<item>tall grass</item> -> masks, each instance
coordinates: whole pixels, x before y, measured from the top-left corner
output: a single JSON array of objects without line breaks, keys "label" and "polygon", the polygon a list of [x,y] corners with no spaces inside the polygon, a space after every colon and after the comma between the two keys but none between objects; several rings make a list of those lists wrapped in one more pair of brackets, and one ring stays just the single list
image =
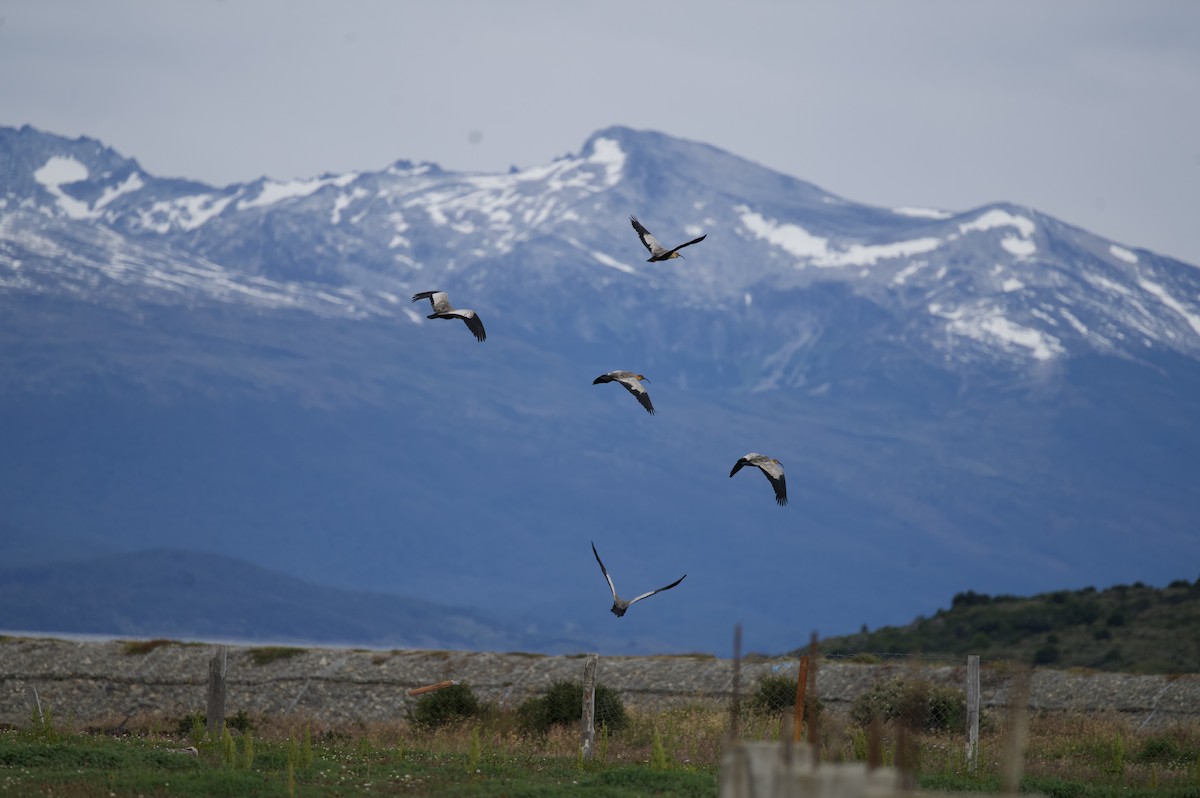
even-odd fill
[{"label": "tall grass", "polygon": [[[555,727],[545,734],[525,733],[515,711],[492,707],[481,715],[433,728],[410,722],[330,724],[299,716],[253,717],[245,730],[225,730],[217,741],[205,739],[202,725],[194,730],[199,756],[178,752],[189,740],[178,732],[180,719],[135,716],[126,726],[134,733],[121,739],[85,733],[43,711],[22,729],[0,733],[0,794],[159,795],[251,794],[262,795],[359,795],[374,791],[431,794],[453,787],[455,794],[481,795],[530,790],[543,794],[643,794],[716,795],[716,776],[730,725],[729,713],[701,705],[656,711],[630,708],[624,729],[598,729],[595,758],[581,760],[579,727]],[[1200,796],[1200,722],[1146,730],[1114,715],[1042,714],[1030,717],[1022,788],[1062,796]],[[997,789],[1005,744],[1003,722],[985,723],[976,768],[968,769],[963,732],[916,732],[914,761],[918,786],[943,789]],[[864,727],[845,714],[824,711],[821,716],[820,752],[825,761],[865,760],[870,744]],[[778,740],[787,728],[782,713],[747,711],[738,722],[743,738]],[[885,723],[881,744],[885,763],[897,760],[895,727]]]}]

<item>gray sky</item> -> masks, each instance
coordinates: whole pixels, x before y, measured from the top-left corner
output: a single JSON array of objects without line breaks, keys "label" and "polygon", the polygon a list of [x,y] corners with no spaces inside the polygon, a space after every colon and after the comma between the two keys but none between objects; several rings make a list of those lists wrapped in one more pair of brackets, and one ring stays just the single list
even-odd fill
[{"label": "gray sky", "polygon": [[0,125],[31,124],[50,132],[97,137],[155,174],[225,184],[266,175],[280,179],[381,167],[400,158],[436,161],[446,169],[497,171],[543,163],[579,148],[589,134],[612,123],[650,129],[709,143],[854,200],[883,206],[933,206],[957,211],[1000,199],[1026,204],[1120,242],[1200,263],[1200,3],[1090,0],[760,2],[507,0],[398,2],[79,0],[0,0]]}]

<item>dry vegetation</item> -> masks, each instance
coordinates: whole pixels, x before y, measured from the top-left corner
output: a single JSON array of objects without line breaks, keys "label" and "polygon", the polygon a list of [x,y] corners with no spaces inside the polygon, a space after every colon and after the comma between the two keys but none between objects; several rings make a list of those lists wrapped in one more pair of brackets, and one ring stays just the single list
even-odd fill
[{"label": "dry vegetation", "polygon": [[[70,794],[92,795],[89,784],[105,783],[103,794],[124,795],[113,768],[143,773],[140,790],[158,767],[175,787],[155,793],[165,795],[205,794],[206,789],[244,789],[239,780],[254,775],[263,783],[277,785],[258,794],[360,795],[388,785],[386,791],[487,795],[499,785],[538,785],[539,794],[567,794],[586,782],[602,794],[625,794],[611,791],[614,779],[628,786],[632,794],[715,794],[717,771],[730,726],[729,713],[699,706],[652,712],[628,709],[628,724],[618,732],[597,734],[594,762],[580,761],[578,728],[558,725],[545,735],[524,731],[517,713],[485,706],[476,716],[433,728],[407,722],[332,725],[304,717],[239,717],[230,733],[217,740],[205,738],[200,718],[137,717],[81,730],[55,720],[0,734],[0,769],[8,769],[0,794],[23,794],[26,789],[77,784]],[[1117,716],[1035,713],[1029,720],[1022,788],[1054,796],[1200,796],[1200,722],[1146,731]],[[913,763],[919,787],[959,790],[998,789],[1007,736],[1002,716],[984,717],[977,766],[968,767],[962,732],[916,733]],[[868,728],[843,713],[820,712],[821,758],[826,761],[864,761],[868,751]],[[779,739],[786,727],[785,714],[747,709],[738,721],[744,739]],[[882,753],[884,764],[896,764],[896,726],[883,726]],[[42,748],[87,749],[62,759],[30,757],[31,744]],[[162,752],[195,743],[201,754],[182,765]],[[132,751],[130,764],[112,750]],[[30,761],[46,762],[43,768],[18,767]],[[102,762],[91,770],[79,762]]]}]

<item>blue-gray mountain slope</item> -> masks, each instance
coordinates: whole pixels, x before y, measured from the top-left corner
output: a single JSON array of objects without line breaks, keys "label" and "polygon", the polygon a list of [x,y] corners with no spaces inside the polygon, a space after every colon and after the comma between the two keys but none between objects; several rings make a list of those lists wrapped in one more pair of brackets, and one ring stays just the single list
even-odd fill
[{"label": "blue-gray mountain slope", "polygon": [[[504,175],[458,173],[402,161],[375,172],[219,187],[157,178],[100,144],[23,129],[0,129],[0,438],[0,496],[9,526],[106,541],[124,550],[163,546],[216,552],[332,586],[377,590],[502,611],[536,633],[589,641],[608,651],[725,650],[733,623],[744,621],[752,648],[789,648],[814,628],[831,633],[905,620],[962,589],[1017,593],[1090,584],[1189,577],[1199,554],[1196,452],[1200,443],[1200,273],[1192,266],[1106,240],[1029,209],[1003,203],[962,212],[865,207],[705,145],[617,127],[596,133],[576,155]],[[603,541],[608,564],[632,585],[687,571],[689,582],[637,618],[611,619],[587,541]],[[481,346],[461,326],[426,320],[410,295],[437,288],[480,313],[489,335]],[[727,479],[732,462],[751,449],[777,456],[787,467],[790,506],[778,508],[765,481]],[[622,367],[649,375],[656,417],[590,384],[594,375]],[[709,236],[672,263],[648,264],[627,217],[633,212],[662,240]]]}]

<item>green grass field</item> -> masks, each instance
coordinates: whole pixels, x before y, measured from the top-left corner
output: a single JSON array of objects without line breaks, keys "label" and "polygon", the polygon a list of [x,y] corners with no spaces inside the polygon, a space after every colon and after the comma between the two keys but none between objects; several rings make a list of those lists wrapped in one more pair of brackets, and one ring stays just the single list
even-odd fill
[{"label": "green grass field", "polygon": [[[523,734],[511,713],[492,713],[431,730],[406,723],[332,727],[301,718],[237,718],[236,728],[212,740],[196,719],[141,718],[128,725],[131,734],[117,737],[75,729],[75,723],[36,718],[21,728],[0,731],[0,796],[353,796],[391,794],[455,796],[714,796],[728,722],[727,714],[700,707],[652,713],[630,712],[629,724],[619,732],[598,736],[594,761],[579,758],[577,730],[558,726],[547,735]],[[1200,724],[1148,731],[1134,729],[1121,719],[1089,716],[1035,715],[1031,720],[1021,789],[1063,798],[1151,797],[1200,798]],[[1005,735],[995,720],[985,723],[977,770],[968,771],[960,733],[918,735],[915,768],[918,787],[945,790],[999,790]],[[822,719],[822,759],[851,760],[866,758],[865,730],[849,719],[831,716]],[[751,712],[742,719],[742,734],[748,740],[777,738],[782,724],[778,715]],[[882,740],[885,764],[896,757],[890,732]],[[179,748],[195,744],[198,754],[179,753]]]}]

